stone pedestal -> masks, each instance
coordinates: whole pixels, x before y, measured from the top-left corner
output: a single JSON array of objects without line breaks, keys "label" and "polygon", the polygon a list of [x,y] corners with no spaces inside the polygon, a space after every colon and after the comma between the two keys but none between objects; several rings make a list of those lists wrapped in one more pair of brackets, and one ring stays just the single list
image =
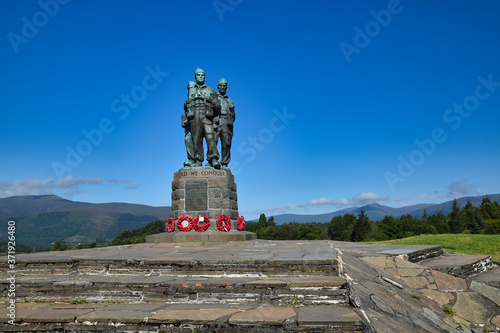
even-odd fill
[{"label": "stone pedestal", "polygon": [[171,215],[176,222],[179,216],[187,214],[194,218],[202,213],[210,219],[210,228],[206,231],[218,231],[216,223],[218,217],[222,215],[228,216],[232,224],[231,230],[236,230],[237,225],[238,209],[236,187],[232,173],[227,170],[205,169],[196,169],[175,172],[172,184],[172,208]]},{"label": "stone pedestal", "polygon": [[[223,242],[252,240],[257,238],[256,233],[237,230],[238,208],[236,186],[233,174],[229,170],[201,169],[183,170],[174,173],[174,179],[172,183],[172,207],[171,216],[175,221],[175,233],[164,233],[146,236],[146,243],[194,242]],[[190,215],[193,219],[200,214],[206,215],[210,221],[210,226],[208,230],[198,232],[193,230],[186,232],[179,232],[177,225],[177,219],[184,214]],[[218,216],[227,215],[231,221],[231,230],[227,232],[218,230],[216,223]]]}]

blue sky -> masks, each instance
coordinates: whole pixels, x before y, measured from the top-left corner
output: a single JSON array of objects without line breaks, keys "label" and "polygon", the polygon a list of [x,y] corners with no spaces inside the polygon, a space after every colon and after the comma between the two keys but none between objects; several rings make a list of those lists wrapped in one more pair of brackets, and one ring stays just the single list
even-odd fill
[{"label": "blue sky", "polygon": [[161,1],[1,0],[0,5],[0,78],[2,120],[0,124],[0,196],[53,193],[75,201],[140,203],[155,206],[170,205],[172,175],[186,159],[180,118],[187,93],[186,86],[198,66],[206,71],[206,83],[214,88],[222,76],[228,80],[228,94],[236,105],[236,116],[231,165],[238,187],[240,213],[249,218],[284,213],[315,214],[375,202],[395,207],[424,202],[440,202],[461,196],[500,193],[500,133],[500,2],[492,0],[472,1],[391,0],[387,1],[267,1],[253,0]]}]

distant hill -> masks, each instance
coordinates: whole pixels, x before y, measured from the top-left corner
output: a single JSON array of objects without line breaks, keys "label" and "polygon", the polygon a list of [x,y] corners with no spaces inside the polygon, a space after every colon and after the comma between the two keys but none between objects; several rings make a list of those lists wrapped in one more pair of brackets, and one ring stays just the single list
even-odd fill
[{"label": "distant hill", "polygon": [[[433,215],[440,211],[447,216],[451,211],[451,207],[453,200],[439,204],[435,204],[430,207],[426,208],[428,215]],[[457,201],[460,205],[462,207],[466,204],[468,200],[475,206],[479,206],[481,203],[484,196],[471,196],[467,197],[457,198]],[[487,195],[493,201],[498,201],[500,204],[500,194]],[[420,217],[423,213],[423,209],[418,209],[410,214],[416,217]]]},{"label": "distant hill", "polygon": [[[353,207],[340,210],[329,213],[309,215],[293,214],[286,214],[274,215],[274,219],[277,224],[281,224],[291,222],[302,222],[307,223],[312,222],[325,223],[330,222],[333,217],[350,213],[358,214],[363,208],[372,221],[377,221],[381,220],[387,215],[398,217],[409,214],[420,219],[425,209],[429,215],[433,215],[440,211],[446,215],[451,211],[452,200],[437,204],[429,204],[425,203],[402,207],[398,208],[394,208],[374,203],[359,207]],[[467,197],[457,198],[457,200],[461,206],[464,206],[469,199],[474,206],[479,206],[481,203],[484,196],[476,196],[474,197]],[[500,202],[500,194],[487,195],[491,200]]]},{"label": "distant hill", "polygon": [[[0,199],[0,220],[5,221],[12,220],[16,221],[16,241],[21,244],[34,245],[49,245],[57,240],[68,244],[89,243],[98,238],[110,240],[123,231],[139,228],[150,222],[157,220],[166,220],[170,215],[171,207],[153,207],[145,205],[122,203],[108,203],[98,204],[70,201],[54,195],[40,195],[36,196],[18,196]],[[7,228],[1,228],[0,233],[0,239],[6,239]]]}]

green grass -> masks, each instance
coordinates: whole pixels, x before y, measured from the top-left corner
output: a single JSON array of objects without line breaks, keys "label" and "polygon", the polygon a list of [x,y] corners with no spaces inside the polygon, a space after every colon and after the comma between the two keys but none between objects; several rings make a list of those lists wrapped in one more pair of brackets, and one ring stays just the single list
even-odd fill
[{"label": "green grass", "polygon": [[459,254],[481,254],[490,255],[493,261],[500,262],[500,235],[489,235],[467,234],[441,234],[439,235],[422,235],[401,239],[377,242],[370,242],[376,244],[399,245],[441,245],[444,251]]},{"label": "green grass", "polygon": [[298,295],[295,294],[293,298],[294,299],[289,300],[285,300],[283,304],[286,306],[295,307],[302,305],[303,302],[304,301],[299,299]]},{"label": "green grass", "polygon": [[453,309],[452,307],[448,305],[444,305],[443,310],[448,316],[452,318],[454,315],[455,314]]}]

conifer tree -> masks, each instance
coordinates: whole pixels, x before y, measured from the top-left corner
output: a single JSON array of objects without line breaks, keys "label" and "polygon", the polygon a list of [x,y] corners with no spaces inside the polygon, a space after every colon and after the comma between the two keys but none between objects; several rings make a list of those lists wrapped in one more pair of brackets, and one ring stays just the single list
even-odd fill
[{"label": "conifer tree", "polygon": [[465,229],[465,225],[463,216],[462,211],[460,205],[456,199],[454,199],[452,205],[451,211],[449,215],[448,216],[449,218],[450,232],[456,234],[463,232]]},{"label": "conifer tree", "polygon": [[361,209],[357,216],[356,222],[355,222],[351,236],[351,241],[355,242],[359,242],[363,241],[370,232],[371,231],[370,224],[370,220],[368,216],[365,211]]},{"label": "conifer tree", "polygon": [[267,225],[267,219],[264,213],[262,213],[259,218],[259,220],[257,228],[260,229],[264,229]]}]

